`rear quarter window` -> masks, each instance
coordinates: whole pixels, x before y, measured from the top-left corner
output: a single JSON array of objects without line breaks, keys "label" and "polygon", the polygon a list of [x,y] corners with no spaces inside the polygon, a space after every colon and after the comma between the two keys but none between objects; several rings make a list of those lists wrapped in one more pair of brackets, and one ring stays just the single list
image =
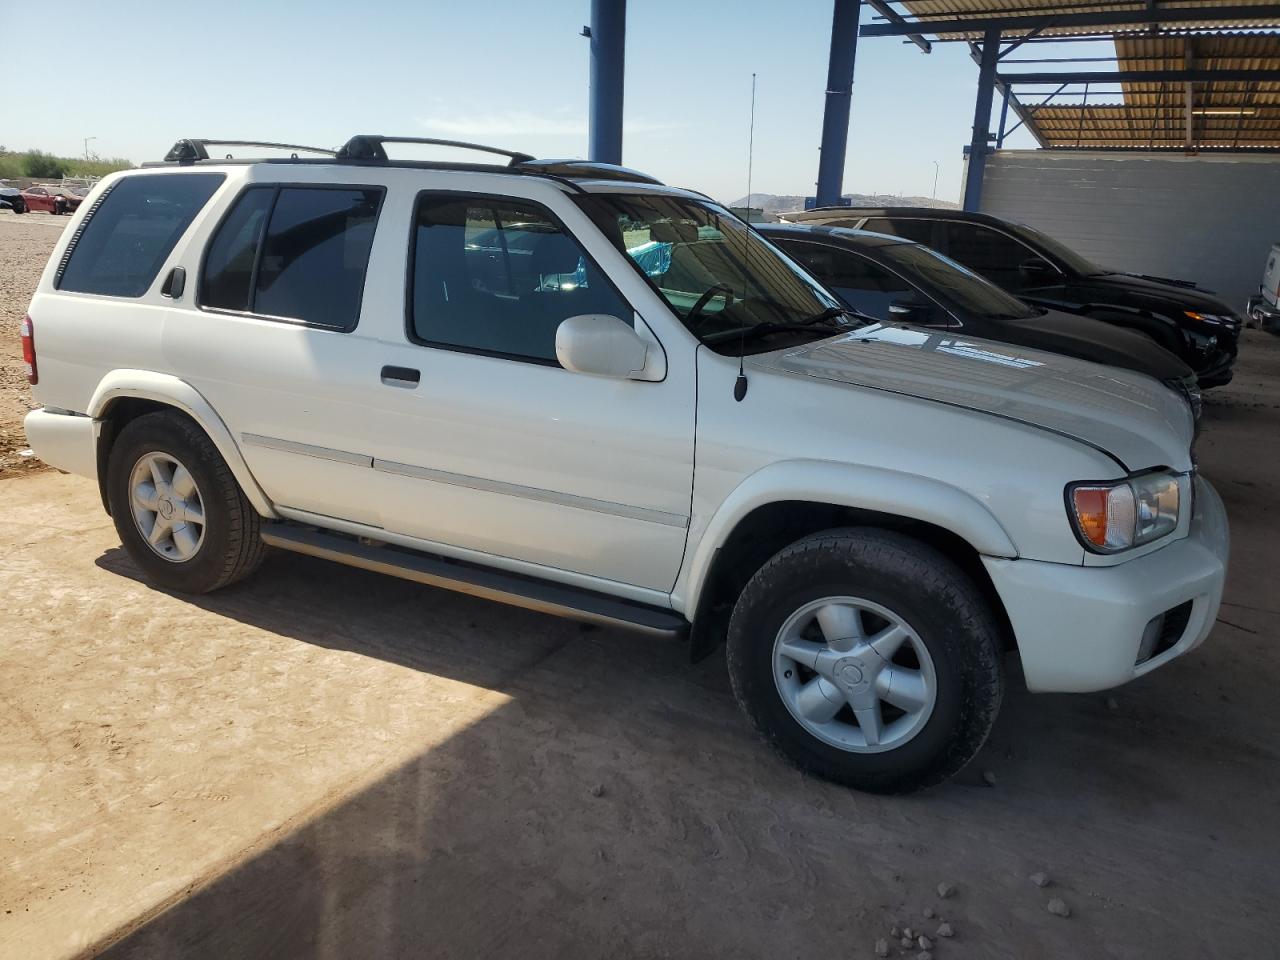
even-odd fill
[{"label": "rear quarter window", "polygon": [[140,175],[125,177],[109,188],[83,221],[71,241],[55,281],[57,290],[130,298],[140,297],[148,290],[174,246],[226,177],[222,173]]}]

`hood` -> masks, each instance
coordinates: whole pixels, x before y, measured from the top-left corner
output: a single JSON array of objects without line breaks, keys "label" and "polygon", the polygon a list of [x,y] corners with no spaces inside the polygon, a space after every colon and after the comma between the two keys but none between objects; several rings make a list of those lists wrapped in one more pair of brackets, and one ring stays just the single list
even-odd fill
[{"label": "hood", "polygon": [[1121,273],[1109,273],[1079,278],[1076,283],[1084,288],[1107,291],[1106,302],[1166,313],[1180,319],[1183,311],[1188,310],[1209,314],[1235,316],[1235,311],[1221,299],[1209,292],[1156,279]]},{"label": "hood", "polygon": [[883,390],[967,408],[1055,432],[1102,450],[1132,471],[1161,465],[1189,471],[1193,421],[1188,404],[1170,389],[1149,378],[1134,373],[1009,344],[912,327],[876,324],[841,336],[748,358],[753,366],[850,385]]},{"label": "hood", "polygon": [[1000,340],[1006,342],[1135,371],[1162,381],[1180,381],[1194,378],[1194,372],[1185,362],[1147,337],[1129,330],[1087,317],[1048,309],[1043,315],[1022,319],[1000,320]]}]

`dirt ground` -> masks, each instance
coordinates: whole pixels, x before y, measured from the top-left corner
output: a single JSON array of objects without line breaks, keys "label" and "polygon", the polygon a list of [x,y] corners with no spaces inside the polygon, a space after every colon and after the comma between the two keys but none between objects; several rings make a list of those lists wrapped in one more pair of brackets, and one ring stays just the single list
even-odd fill
[{"label": "dirt ground", "polygon": [[[894,922],[932,934],[943,917],[956,933],[933,948],[935,958],[1232,958],[1276,956],[1280,810],[1279,606],[1273,585],[1280,524],[1280,339],[1249,332],[1236,384],[1209,394],[1199,456],[1233,516],[1233,565],[1219,624],[1202,649],[1110,695],[1029,696],[1016,676],[990,744],[955,782],[906,799],[864,796],[797,774],[755,740],[733,706],[720,655],[691,668],[684,646],[603,631],[292,555],[274,555],[253,580],[206,598],[184,599],[149,588],[123,554],[92,482],[47,471],[0,482],[0,957],[46,958],[104,953],[113,957],[869,957]],[[1066,920],[1045,910],[1059,896],[1073,912]],[[1038,870],[1053,877],[1044,890],[1027,879]],[[954,897],[939,899],[939,882],[955,884]]]},{"label": "dirt ground", "polygon": [[27,445],[22,430],[22,419],[31,408],[30,389],[22,363],[19,326],[54,244],[69,221],[68,217],[56,217],[41,213],[19,215],[0,210],[0,478],[44,468],[38,460],[20,456]]}]

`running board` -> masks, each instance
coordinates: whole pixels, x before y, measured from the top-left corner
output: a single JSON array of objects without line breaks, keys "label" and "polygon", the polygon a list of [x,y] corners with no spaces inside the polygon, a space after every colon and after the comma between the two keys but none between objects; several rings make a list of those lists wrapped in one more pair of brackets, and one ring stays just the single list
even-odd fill
[{"label": "running board", "polygon": [[262,526],[261,538],[267,545],[494,601],[567,618],[673,639],[685,636],[689,624],[675,612],[611,597],[603,594],[414,551],[368,545],[351,538],[304,527],[276,523]]}]

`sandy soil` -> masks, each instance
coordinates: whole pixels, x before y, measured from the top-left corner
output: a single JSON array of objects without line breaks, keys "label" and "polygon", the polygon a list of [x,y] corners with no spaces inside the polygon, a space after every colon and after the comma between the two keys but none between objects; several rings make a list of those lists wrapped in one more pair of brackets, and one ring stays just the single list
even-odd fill
[{"label": "sandy soil", "polygon": [[[1280,514],[1280,339],[1250,332],[1236,385],[1210,395],[1199,456],[1233,515],[1233,568],[1219,625],[1203,648],[1111,695],[1029,696],[1015,678],[991,742],[957,781],[912,798],[870,798],[798,775],[751,737],[728,692],[722,655],[691,668],[684,647],[598,630],[290,555],[274,555],[253,580],[207,598],[183,599],[150,589],[123,554],[92,482],[48,472],[0,482],[0,955],[35,959],[102,953],[117,957],[868,957],[894,922],[931,933],[944,917],[957,933],[934,948],[935,958],[1180,958],[1273,956],[1280,933],[1275,865],[1280,856],[1279,604],[1273,587]],[[1045,910],[1051,896],[1070,905],[1068,920]],[[1045,890],[1027,879],[1036,870],[1054,878]],[[955,896],[939,900],[938,883],[956,884]]]},{"label": "sandy soil", "polygon": [[18,325],[25,313],[52,248],[69,219],[40,213],[18,215],[6,210],[0,212],[0,478],[44,468],[37,459],[20,457],[19,452],[27,447],[22,428],[22,418],[34,406],[22,362]]}]

